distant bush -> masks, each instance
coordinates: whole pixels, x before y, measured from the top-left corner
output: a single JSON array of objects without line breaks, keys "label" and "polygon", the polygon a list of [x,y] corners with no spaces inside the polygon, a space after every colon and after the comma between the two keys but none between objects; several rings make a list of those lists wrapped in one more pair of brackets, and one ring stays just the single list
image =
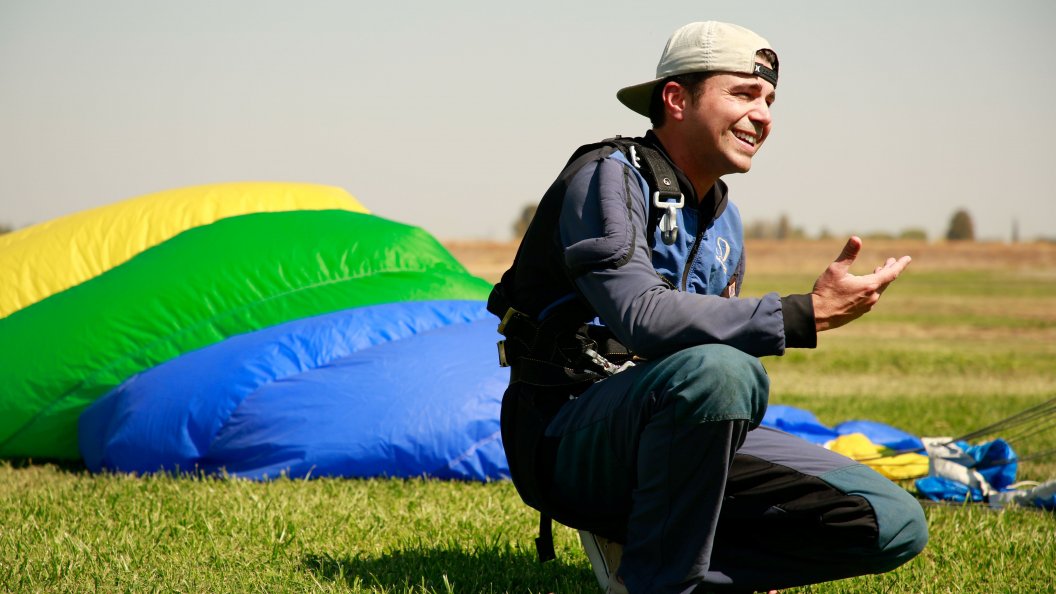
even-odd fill
[{"label": "distant bush", "polygon": [[537,207],[536,203],[531,203],[524,207],[520,215],[515,221],[513,225],[513,230],[514,238],[518,240],[524,237],[529,225],[534,217]]},{"label": "distant bush", "polygon": [[949,227],[946,236],[946,240],[961,241],[974,241],[975,237],[974,230],[974,225],[971,217],[967,210],[962,209],[955,212],[951,219]]}]

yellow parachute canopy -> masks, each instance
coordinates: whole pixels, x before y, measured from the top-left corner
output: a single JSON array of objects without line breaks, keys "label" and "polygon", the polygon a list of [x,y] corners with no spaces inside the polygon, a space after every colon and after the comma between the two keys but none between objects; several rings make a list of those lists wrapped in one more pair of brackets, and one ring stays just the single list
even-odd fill
[{"label": "yellow parachute canopy", "polygon": [[139,253],[190,229],[230,217],[250,213],[304,210],[342,210],[364,213],[369,211],[342,188],[310,184],[247,182],[197,186],[156,193],[66,216],[0,236],[0,307],[0,319],[57,293],[95,277],[127,261]]},{"label": "yellow parachute canopy", "polygon": [[908,453],[896,455],[891,455],[891,449],[874,443],[861,433],[854,433],[841,436],[827,443],[826,448],[866,464],[882,475],[892,480],[897,480],[918,478],[928,475],[928,456],[916,453]]}]

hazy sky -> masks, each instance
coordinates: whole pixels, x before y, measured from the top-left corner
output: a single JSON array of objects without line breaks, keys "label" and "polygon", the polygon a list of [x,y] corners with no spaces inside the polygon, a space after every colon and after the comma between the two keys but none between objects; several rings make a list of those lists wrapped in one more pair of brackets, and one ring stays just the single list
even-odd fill
[{"label": "hazy sky", "polygon": [[864,232],[919,227],[939,238],[956,208],[968,208],[979,236],[1006,240],[1016,220],[1022,237],[1056,236],[1056,119],[1051,105],[1056,94],[1056,4],[1050,0],[749,2],[534,1],[364,2],[301,0],[156,0],[0,0],[0,222],[20,226],[154,191],[206,183],[255,180],[315,182],[343,187],[379,215],[422,226],[441,238],[509,238],[512,222],[526,203],[537,201],[575,146],[617,134],[641,135],[649,122],[616,102],[616,89],[651,79],[668,34],[687,21],[715,19],[746,25],[770,40],[782,60],[774,130],[749,174],[726,177],[746,220],[775,219],[783,212],[808,231]]}]

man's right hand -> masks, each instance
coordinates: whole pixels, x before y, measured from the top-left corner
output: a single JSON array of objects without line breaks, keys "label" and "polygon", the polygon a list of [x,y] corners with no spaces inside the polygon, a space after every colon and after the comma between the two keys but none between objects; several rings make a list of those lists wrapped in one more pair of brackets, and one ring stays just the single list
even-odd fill
[{"label": "man's right hand", "polygon": [[845,245],[840,255],[818,278],[811,294],[815,317],[815,325],[818,332],[843,326],[871,310],[889,284],[895,280],[911,261],[910,256],[904,256],[898,259],[888,258],[886,262],[876,268],[872,274],[860,276],[851,275],[849,270],[861,250],[862,240],[856,236],[852,236]]}]

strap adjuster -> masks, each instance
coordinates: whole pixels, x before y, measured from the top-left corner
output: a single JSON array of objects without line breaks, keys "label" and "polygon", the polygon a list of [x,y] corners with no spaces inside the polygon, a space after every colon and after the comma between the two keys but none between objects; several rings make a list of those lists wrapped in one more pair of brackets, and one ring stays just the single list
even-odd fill
[{"label": "strap adjuster", "polygon": [[506,356],[505,347],[505,340],[501,340],[497,342],[498,355],[499,363],[500,367],[508,367],[510,366]]},{"label": "strap adjuster", "polygon": [[497,330],[500,334],[504,334],[505,328],[508,323],[515,315],[524,315],[512,307],[509,307],[500,322],[498,326]]}]

